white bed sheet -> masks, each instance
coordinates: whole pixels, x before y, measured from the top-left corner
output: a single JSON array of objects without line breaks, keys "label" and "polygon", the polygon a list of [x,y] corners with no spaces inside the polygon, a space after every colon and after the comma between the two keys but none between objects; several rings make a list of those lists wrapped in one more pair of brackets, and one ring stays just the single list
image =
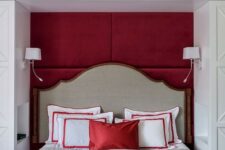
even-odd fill
[{"label": "white bed sheet", "polygon": [[[83,149],[76,148],[72,149],[66,149],[60,148],[56,145],[58,144],[46,144],[39,150],[90,150],[88,149],[81,148]],[[169,149],[170,150],[190,150],[185,144],[181,143],[179,144],[174,145],[174,147]]]}]

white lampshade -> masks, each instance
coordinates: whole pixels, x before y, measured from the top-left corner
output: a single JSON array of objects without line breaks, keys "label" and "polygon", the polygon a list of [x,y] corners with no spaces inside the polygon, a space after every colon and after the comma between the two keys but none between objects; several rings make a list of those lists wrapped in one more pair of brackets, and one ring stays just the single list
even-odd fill
[{"label": "white lampshade", "polygon": [[39,48],[26,48],[25,59],[30,60],[41,60],[42,59],[41,56],[41,49]]},{"label": "white lampshade", "polygon": [[199,59],[200,57],[199,47],[187,47],[183,49],[183,59]]}]

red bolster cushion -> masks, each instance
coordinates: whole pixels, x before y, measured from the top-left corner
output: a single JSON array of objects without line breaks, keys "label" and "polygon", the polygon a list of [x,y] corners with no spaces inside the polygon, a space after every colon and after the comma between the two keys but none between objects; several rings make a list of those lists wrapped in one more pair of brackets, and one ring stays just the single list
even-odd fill
[{"label": "red bolster cushion", "polygon": [[90,146],[91,150],[96,150],[115,149],[138,149],[139,145],[138,140],[139,139],[138,134],[138,127],[139,121],[134,121],[124,122],[116,124],[111,124],[100,122],[95,121],[91,120],[90,123],[90,131],[89,129],[90,135]]}]

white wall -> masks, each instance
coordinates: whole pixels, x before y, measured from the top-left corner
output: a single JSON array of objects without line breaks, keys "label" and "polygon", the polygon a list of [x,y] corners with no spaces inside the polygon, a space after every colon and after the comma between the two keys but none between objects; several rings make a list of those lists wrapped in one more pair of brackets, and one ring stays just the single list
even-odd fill
[{"label": "white wall", "polygon": [[197,102],[199,103],[207,106],[208,104],[207,98],[209,97],[209,71],[209,5],[207,4],[202,7],[194,12],[194,42],[195,46],[199,46],[201,49],[201,55],[202,67],[200,70],[199,67],[196,63],[195,66],[194,82],[195,90],[195,102]]},{"label": "white wall", "polygon": [[[200,150],[208,150],[202,146],[205,144],[199,143],[200,142],[203,142],[202,139],[207,143],[208,137],[208,115],[209,107],[208,109],[209,101],[209,86],[210,76],[209,69],[210,71],[209,65],[210,61],[209,60],[209,5],[207,4],[196,10],[195,9],[194,16],[194,45],[200,47],[201,49],[201,64],[195,63],[194,72],[194,87],[195,91],[194,96],[194,106],[195,118],[194,116],[195,122],[194,126],[195,132],[195,149]],[[199,141],[199,137],[201,140]]]},{"label": "white wall", "polygon": [[[195,121],[196,119],[195,126],[196,132],[195,130],[196,135],[207,135],[207,131],[204,129],[209,129],[206,127],[207,128],[202,128],[202,119],[205,119],[208,115],[204,115],[205,112],[207,114],[207,109],[199,109],[198,107],[203,107],[208,108],[209,96],[209,44],[209,13],[208,4],[202,7],[194,12],[194,45],[200,47],[201,49],[201,64],[199,64],[195,63],[194,72],[194,80],[195,98],[194,96],[196,106],[197,106],[195,113],[196,114]],[[206,123],[209,121],[205,122]]]},{"label": "white wall", "polygon": [[[30,71],[29,62],[25,62],[24,59],[25,49],[30,46],[30,12],[20,4],[16,2],[15,8],[16,12],[15,21],[15,32],[16,30],[15,37],[15,102],[16,108],[15,108],[17,113],[15,117],[16,119],[16,130],[15,134],[20,133],[25,133],[29,136],[29,106],[30,78]],[[19,150],[28,150],[29,148],[29,137],[27,137],[26,139],[17,143],[16,144],[16,149]]]}]

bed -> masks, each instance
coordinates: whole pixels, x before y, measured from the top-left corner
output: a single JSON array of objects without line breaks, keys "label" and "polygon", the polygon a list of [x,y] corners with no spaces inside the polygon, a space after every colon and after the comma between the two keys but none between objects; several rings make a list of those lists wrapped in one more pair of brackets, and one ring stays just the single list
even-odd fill
[{"label": "bed", "polygon": [[193,144],[192,113],[191,93],[191,89],[174,89],[162,81],[156,81],[148,77],[143,73],[134,67],[122,64],[112,63],[107,64],[103,64],[91,67],[74,78],[67,81],[61,81],[53,87],[46,89],[33,89],[33,102],[31,108],[31,117],[32,121],[31,126],[31,146],[40,148],[43,144],[45,146],[40,149],[43,150],[61,150],[54,144],[44,144],[44,143],[48,137],[48,123],[47,106],[51,104],[67,107],[82,108],[96,106],[101,106],[103,112],[113,111],[116,117],[123,117],[123,109],[128,108],[146,111],[154,111],[171,109],[177,106],[180,108],[179,116],[176,121],[179,138],[183,141],[183,143],[175,145],[173,149],[180,150],[188,150],[188,147],[192,148]]},{"label": "bed", "polygon": [[[70,150],[68,149],[63,149],[58,147],[57,144],[46,144],[39,150]],[[173,148],[170,149],[172,150],[189,150],[189,149],[185,144],[181,143],[180,144],[176,144]],[[82,150],[90,150],[88,149],[79,149]],[[73,149],[76,150],[80,150],[78,149]],[[140,150],[142,150],[141,148]]]}]

